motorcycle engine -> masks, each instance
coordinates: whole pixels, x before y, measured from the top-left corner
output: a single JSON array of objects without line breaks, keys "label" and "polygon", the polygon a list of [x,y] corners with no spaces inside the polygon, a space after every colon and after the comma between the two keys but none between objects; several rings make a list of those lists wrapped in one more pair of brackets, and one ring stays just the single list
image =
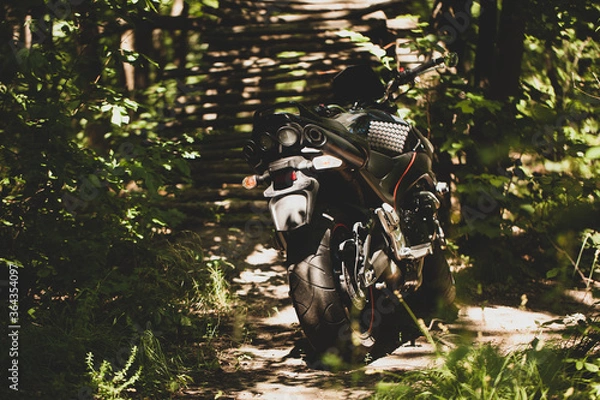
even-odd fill
[{"label": "motorcycle engine", "polygon": [[436,214],[439,203],[433,194],[425,191],[416,193],[412,198],[406,200],[404,205],[399,211],[400,223],[401,229],[405,236],[408,246],[414,246],[431,242],[434,238],[437,231]]}]

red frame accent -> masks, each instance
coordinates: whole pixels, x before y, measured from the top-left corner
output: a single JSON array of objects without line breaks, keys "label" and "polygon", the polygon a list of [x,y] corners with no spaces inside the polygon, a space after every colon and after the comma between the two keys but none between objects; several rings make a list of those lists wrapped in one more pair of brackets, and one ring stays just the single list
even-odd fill
[{"label": "red frame accent", "polygon": [[414,152],[410,161],[407,167],[395,186],[393,194],[394,204],[394,210],[396,210],[396,202],[397,192],[400,184],[412,166],[416,158],[418,152]]}]

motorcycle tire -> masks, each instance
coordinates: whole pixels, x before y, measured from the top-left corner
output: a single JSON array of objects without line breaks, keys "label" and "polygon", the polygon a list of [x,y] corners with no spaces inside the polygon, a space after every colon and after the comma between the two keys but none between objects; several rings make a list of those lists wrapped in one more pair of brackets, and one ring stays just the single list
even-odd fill
[{"label": "motorcycle tire", "polygon": [[[380,316],[385,319],[377,328],[369,332],[360,326],[360,320],[364,320],[364,314],[352,307],[348,299],[342,297],[338,279],[333,269],[333,261],[330,247],[332,232],[336,223],[324,219],[293,232],[288,238],[288,247],[287,252],[290,295],[301,326],[308,340],[317,354],[334,353],[346,361],[353,363],[361,360],[369,352],[375,354],[388,350],[398,344],[389,336],[397,336],[393,323],[398,314],[384,309]],[[441,248],[436,247],[432,255],[426,257],[423,269],[423,283],[420,289],[407,300],[408,305],[419,315],[426,319],[435,318],[449,319],[456,310],[453,306],[455,295],[455,283],[446,259]],[[405,329],[407,320],[399,323],[399,329]],[[335,221],[348,219],[341,217]],[[411,335],[404,335],[410,339]]]},{"label": "motorcycle tire", "polygon": [[419,289],[407,302],[416,314],[421,316],[427,320],[434,318],[440,319],[448,322],[457,319],[457,309],[454,304],[456,293],[455,281],[449,265],[442,249],[437,245],[432,254],[425,258],[423,269],[423,283]]},{"label": "motorcycle tire", "polygon": [[335,353],[342,356],[352,350],[352,332],[349,311],[341,297],[333,269],[330,249],[331,225],[317,223],[294,232],[289,236],[287,253],[288,263],[288,276],[291,298],[301,326],[309,342],[317,353]]}]

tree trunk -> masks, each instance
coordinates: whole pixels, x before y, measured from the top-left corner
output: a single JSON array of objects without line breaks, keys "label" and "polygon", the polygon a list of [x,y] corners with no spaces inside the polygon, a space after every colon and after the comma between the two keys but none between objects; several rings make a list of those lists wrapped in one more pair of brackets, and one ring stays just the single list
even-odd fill
[{"label": "tree trunk", "polygon": [[497,19],[498,15],[498,7],[497,0],[487,0],[482,3],[481,13],[479,19],[479,32],[476,50],[475,63],[474,85],[488,91],[496,71],[495,65],[496,57]]},{"label": "tree trunk", "polygon": [[[129,92],[131,92],[135,89],[136,85],[135,80],[135,68],[132,64],[127,62],[123,62],[123,72],[125,79],[126,87]],[[134,35],[133,30],[130,29],[125,31],[121,35],[121,40],[120,44],[122,50],[132,52],[135,50]]]},{"label": "tree trunk", "polygon": [[[187,44],[188,32],[183,26],[179,32],[173,32],[173,40],[175,64],[177,65],[179,70],[184,71],[186,66],[186,58],[188,50],[188,42]],[[171,12],[171,16],[189,17],[189,5],[183,0],[174,0]]]},{"label": "tree trunk", "polygon": [[135,44],[136,52],[143,56],[139,57],[136,63],[135,74],[135,89],[145,89],[149,84],[149,69],[150,65],[145,57],[151,56],[153,48],[152,43],[152,26],[150,22],[144,19],[141,19],[137,21],[135,28]]},{"label": "tree trunk", "polygon": [[463,73],[468,69],[469,61],[467,55],[467,42],[466,38],[469,30],[472,29],[472,15],[471,10],[472,0],[436,0],[432,16],[434,28],[443,39],[448,50],[457,54],[459,58],[459,63],[457,66],[459,73]]},{"label": "tree trunk", "polygon": [[526,17],[525,10],[529,9],[527,6],[528,0],[503,0],[497,44],[498,54],[496,73],[491,86],[491,98],[502,101],[519,94],[521,67],[524,49],[524,37]]}]

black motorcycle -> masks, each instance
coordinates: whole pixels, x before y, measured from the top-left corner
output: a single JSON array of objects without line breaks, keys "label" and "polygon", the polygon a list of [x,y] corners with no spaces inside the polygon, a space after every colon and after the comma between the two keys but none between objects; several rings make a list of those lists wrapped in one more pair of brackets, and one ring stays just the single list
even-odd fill
[{"label": "black motorcycle", "polygon": [[395,115],[398,88],[413,83],[416,76],[445,62],[445,58],[435,58],[413,69],[392,72],[386,86],[369,66],[352,66],[338,74],[332,82],[337,104],[323,104],[309,108],[295,102],[286,102],[260,109],[255,113],[252,136],[244,148],[244,157],[257,174],[244,178],[243,186],[249,189],[263,183],[269,185],[265,191],[278,239],[286,251],[290,292],[297,315],[305,335],[317,353],[336,351],[341,354],[373,352],[384,343],[397,345],[418,335],[415,318],[431,319],[444,309],[451,308],[455,294],[454,281],[443,253],[445,239],[437,215],[448,185],[437,181],[432,169],[434,147],[415,127]]}]

